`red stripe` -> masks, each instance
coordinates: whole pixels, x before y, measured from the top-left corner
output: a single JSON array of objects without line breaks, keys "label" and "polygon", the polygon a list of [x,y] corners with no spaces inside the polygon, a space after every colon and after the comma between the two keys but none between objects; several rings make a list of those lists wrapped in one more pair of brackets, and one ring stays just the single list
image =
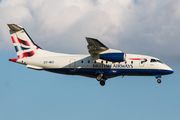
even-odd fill
[{"label": "red stripe", "polygon": [[23,53],[22,58],[27,57],[28,57],[27,53]]},{"label": "red stripe", "polygon": [[25,42],[25,45],[30,46],[30,45],[27,41],[23,41],[19,38],[17,38],[19,42],[19,43],[24,44],[23,42]]},{"label": "red stripe", "polygon": [[[31,52],[26,52],[22,54],[22,58],[26,57],[30,57],[34,55],[36,53],[33,51],[29,51]],[[30,55],[27,54],[31,53],[30,54]]]},{"label": "red stripe", "polygon": [[21,39],[17,38],[20,44],[21,43],[22,43]]},{"label": "red stripe", "polygon": [[131,60],[142,60],[142,58],[128,58]]},{"label": "red stripe", "polygon": [[33,51],[30,52],[32,56],[36,53]]},{"label": "red stripe", "polygon": [[131,60],[146,60],[148,59],[142,58],[128,58]]},{"label": "red stripe", "polygon": [[12,42],[15,43],[15,40],[13,36],[11,36]]}]

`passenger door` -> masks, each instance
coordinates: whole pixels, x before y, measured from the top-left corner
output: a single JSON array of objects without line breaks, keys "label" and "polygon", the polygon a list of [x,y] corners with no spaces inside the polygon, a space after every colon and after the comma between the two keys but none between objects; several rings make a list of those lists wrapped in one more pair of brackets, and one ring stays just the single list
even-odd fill
[{"label": "passenger door", "polygon": [[75,59],[70,59],[69,66],[70,71],[75,71],[76,61]]},{"label": "passenger door", "polygon": [[145,59],[139,60],[139,63],[140,67],[144,67],[147,60],[148,59],[143,58]]}]

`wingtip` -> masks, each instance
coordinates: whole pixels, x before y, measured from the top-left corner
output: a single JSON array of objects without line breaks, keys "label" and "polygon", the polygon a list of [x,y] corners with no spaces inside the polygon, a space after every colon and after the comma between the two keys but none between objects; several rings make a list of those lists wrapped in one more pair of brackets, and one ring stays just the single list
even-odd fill
[{"label": "wingtip", "polygon": [[98,40],[98,39],[90,37],[84,37],[87,39]]},{"label": "wingtip", "polygon": [[89,37],[84,37],[87,39],[89,39]]}]

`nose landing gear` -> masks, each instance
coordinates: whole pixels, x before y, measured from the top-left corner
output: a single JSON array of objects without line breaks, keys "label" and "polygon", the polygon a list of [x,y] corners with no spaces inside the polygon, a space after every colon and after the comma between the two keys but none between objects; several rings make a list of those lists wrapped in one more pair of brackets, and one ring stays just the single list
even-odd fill
[{"label": "nose landing gear", "polygon": [[157,84],[158,82],[160,85],[161,81],[161,75],[159,74],[154,76],[156,77],[157,80]]}]

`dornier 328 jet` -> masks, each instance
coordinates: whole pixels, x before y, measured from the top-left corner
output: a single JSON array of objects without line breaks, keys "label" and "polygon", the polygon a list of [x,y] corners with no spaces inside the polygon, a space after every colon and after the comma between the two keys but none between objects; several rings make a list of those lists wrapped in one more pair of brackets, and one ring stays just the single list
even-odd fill
[{"label": "dornier 328 jet", "polygon": [[18,59],[8,59],[11,61],[25,65],[29,68],[37,70],[43,70],[56,73],[70,75],[79,75],[88,77],[95,78],[99,81],[102,86],[104,86],[107,79],[119,76],[155,76],[158,83],[161,83],[161,76],[164,75],[171,74],[174,72],[170,67],[163,63],[160,59],[153,57],[144,55],[130,54],[123,53],[123,52],[118,50],[110,49],[99,41],[97,39],[86,37],[88,44],[87,48],[90,54],[91,55],[67,54],[50,52],[42,49],[37,45],[33,41],[27,33],[23,27],[13,24],[8,24],[10,30],[11,38],[17,54]]}]

